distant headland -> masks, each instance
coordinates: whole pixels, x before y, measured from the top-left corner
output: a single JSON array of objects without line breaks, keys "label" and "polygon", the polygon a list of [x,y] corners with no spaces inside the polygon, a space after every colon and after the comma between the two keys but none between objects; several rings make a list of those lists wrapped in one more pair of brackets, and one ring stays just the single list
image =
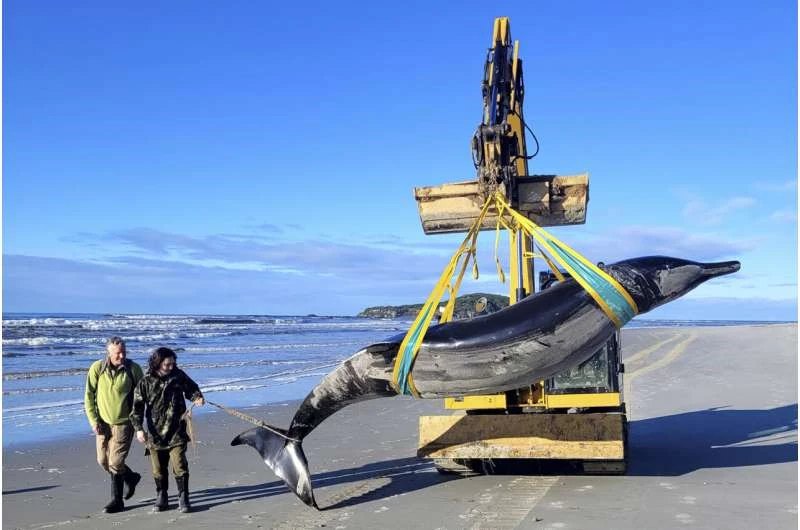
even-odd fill
[{"label": "distant headland", "polygon": [[[463,295],[456,298],[454,313],[454,319],[471,318],[478,315],[492,313],[508,306],[509,302],[508,296],[483,293],[476,293]],[[417,304],[390,306],[379,306],[369,307],[360,312],[357,316],[371,318],[382,318],[415,317],[421,309],[423,304]],[[444,306],[446,301],[439,305]]]}]

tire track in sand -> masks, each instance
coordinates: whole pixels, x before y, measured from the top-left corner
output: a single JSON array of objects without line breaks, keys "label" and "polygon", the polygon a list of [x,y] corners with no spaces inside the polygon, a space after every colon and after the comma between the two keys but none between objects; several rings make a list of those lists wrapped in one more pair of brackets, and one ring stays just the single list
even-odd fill
[{"label": "tire track in sand", "polygon": [[[673,362],[681,356],[689,344],[695,340],[697,336],[697,332],[690,332],[690,333],[678,336],[684,339],[677,344],[665,355],[660,359],[650,364],[632,372],[625,374],[624,385],[625,396],[631,396],[633,380],[641,376],[662,368]],[[637,353],[631,359],[640,359],[645,357],[673,339],[661,342],[652,347]]]},{"label": "tire track in sand", "polygon": [[681,337],[685,337],[686,335],[677,334],[668,338],[646,348],[637,352],[628,358],[628,357],[623,356],[623,360],[626,365],[636,362],[644,358],[658,350],[668,343],[678,341]]},{"label": "tire track in sand", "polygon": [[528,515],[535,507],[548,491],[561,478],[557,476],[520,476],[506,484],[502,484],[488,489],[478,497],[476,506],[463,513],[459,517],[464,523],[464,527],[472,530],[493,529],[511,529],[518,528]]}]

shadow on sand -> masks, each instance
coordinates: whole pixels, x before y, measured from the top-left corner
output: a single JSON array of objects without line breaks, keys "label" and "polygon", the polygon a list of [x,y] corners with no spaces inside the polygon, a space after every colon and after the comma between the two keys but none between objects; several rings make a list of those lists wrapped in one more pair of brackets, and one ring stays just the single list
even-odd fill
[{"label": "shadow on sand", "polygon": [[[360,467],[315,474],[312,478],[316,496],[321,509],[339,508],[424,488],[452,479],[452,477],[444,477],[435,472],[431,461],[410,457],[368,464]],[[223,504],[290,493],[286,485],[281,480],[268,483],[248,486],[235,486],[200,490],[191,494],[193,511],[204,511]],[[330,504],[324,488],[332,486],[359,482],[362,487],[354,488],[353,494]],[[271,473],[265,468],[263,473]],[[335,494],[334,499],[342,495]]]},{"label": "shadow on sand", "polygon": [[742,410],[722,408],[702,410],[635,421],[630,423],[629,450],[629,474],[649,476],[676,476],[704,468],[739,467],[798,461],[797,441],[798,409],[796,404],[764,410]]},{"label": "shadow on sand", "polygon": [[[737,467],[797,461],[797,403],[768,410],[709,409],[653,418],[631,422],[628,453],[629,476],[675,476],[706,468]],[[341,508],[426,488],[458,477],[436,473],[431,461],[410,457],[368,464],[360,467],[315,474],[312,478],[318,502],[323,510]],[[225,503],[268,497],[290,492],[281,480],[258,485],[214,488],[193,492],[191,496],[194,510],[203,511]],[[494,460],[489,467],[490,473],[505,475],[563,475],[582,474],[581,467],[572,462],[528,460]],[[353,487],[351,492],[334,492],[327,501],[325,487],[359,482],[360,487]]]},{"label": "shadow on sand", "polygon": [[60,487],[60,485],[50,485],[46,486],[42,486],[26,488],[19,489],[13,490],[3,490],[1,495],[9,495],[21,493],[25,493],[38,491],[42,491]]}]

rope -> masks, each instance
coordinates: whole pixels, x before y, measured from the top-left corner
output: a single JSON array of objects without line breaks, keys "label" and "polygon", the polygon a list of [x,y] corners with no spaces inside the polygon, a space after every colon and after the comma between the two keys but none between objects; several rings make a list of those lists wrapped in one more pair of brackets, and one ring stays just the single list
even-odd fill
[{"label": "rope", "polygon": [[206,400],[206,403],[219,409],[231,415],[250,423],[263,428],[281,437],[288,441],[299,443],[301,443],[301,440],[290,437],[264,422],[258,419],[231,408]]},{"label": "rope", "polygon": [[196,404],[192,403],[188,410],[186,410],[180,419],[186,422],[187,433],[191,442],[192,446],[193,457],[196,461],[197,457],[197,452],[196,439],[192,419],[192,410]]}]

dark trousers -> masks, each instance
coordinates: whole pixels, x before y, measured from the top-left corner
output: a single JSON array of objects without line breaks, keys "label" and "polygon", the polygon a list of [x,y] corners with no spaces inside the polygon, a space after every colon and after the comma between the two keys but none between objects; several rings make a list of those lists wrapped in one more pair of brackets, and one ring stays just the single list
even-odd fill
[{"label": "dark trousers", "polygon": [[158,449],[150,448],[150,453],[153,475],[155,479],[168,478],[169,473],[168,464],[170,462],[174,476],[181,477],[189,473],[188,462],[186,456],[187,444],[181,444],[181,445],[165,449]]}]

